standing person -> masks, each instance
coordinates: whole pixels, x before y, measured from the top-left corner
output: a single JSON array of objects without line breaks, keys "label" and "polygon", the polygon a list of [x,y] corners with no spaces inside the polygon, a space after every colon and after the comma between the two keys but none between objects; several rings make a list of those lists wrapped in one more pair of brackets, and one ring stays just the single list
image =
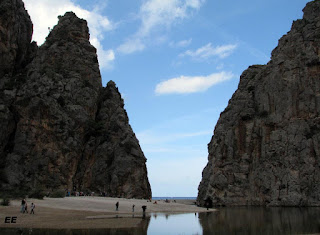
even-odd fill
[{"label": "standing person", "polygon": [[142,207],[143,213],[143,218],[145,218],[145,213],[147,206],[143,205]]},{"label": "standing person", "polygon": [[22,199],[21,204],[21,208],[20,212],[23,213],[24,213],[25,207],[25,203],[26,203],[25,199]]},{"label": "standing person", "polygon": [[33,203],[31,203],[31,210],[30,214],[34,214],[35,204]]},{"label": "standing person", "polygon": [[213,205],[211,198],[208,197],[205,201],[205,206],[207,209],[208,211],[210,207],[211,209]]},{"label": "standing person", "polygon": [[132,212],[134,212],[134,209],[135,205],[133,204],[132,208]]},{"label": "standing person", "polygon": [[23,213],[26,213],[24,212],[28,213],[28,211],[27,202],[25,200],[25,207],[23,208],[25,208]]},{"label": "standing person", "polygon": [[116,211],[118,211],[119,206],[119,202],[117,202],[116,205]]}]

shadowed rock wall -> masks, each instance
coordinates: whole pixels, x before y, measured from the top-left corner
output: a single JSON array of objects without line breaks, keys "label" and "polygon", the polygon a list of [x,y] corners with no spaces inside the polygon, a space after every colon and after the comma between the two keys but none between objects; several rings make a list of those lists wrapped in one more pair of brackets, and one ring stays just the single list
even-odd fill
[{"label": "shadowed rock wall", "polygon": [[273,50],[270,62],[266,65],[257,65],[249,67],[241,76],[238,88],[230,100],[228,106],[221,114],[208,147],[209,152],[208,163],[203,171],[202,180],[199,186],[198,204],[204,206],[206,201],[212,201],[214,205],[258,205],[281,206],[320,206],[320,0],[309,2],[304,9],[304,18],[293,22],[291,30],[279,40],[278,46]]},{"label": "shadowed rock wall", "polygon": [[59,22],[49,34],[44,44],[39,49],[35,43],[31,43],[32,29],[32,23],[21,0],[5,0],[0,2],[0,29],[1,33],[0,54],[0,123],[1,127],[0,140],[0,181],[1,191],[8,192],[28,192],[37,189],[47,192],[62,190],[93,191],[97,193],[104,192],[109,196],[135,198],[151,198],[151,190],[147,175],[146,160],[133,131],[130,126],[121,96],[114,82],[110,81],[106,87],[102,88],[100,71],[95,48],[89,43],[89,32],[86,21],[78,18],[74,13],[68,12],[63,16],[59,16]]}]

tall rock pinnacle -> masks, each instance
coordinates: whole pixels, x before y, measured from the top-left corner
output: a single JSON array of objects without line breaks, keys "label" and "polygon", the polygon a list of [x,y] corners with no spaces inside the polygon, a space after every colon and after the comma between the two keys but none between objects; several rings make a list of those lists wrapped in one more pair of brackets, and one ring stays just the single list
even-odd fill
[{"label": "tall rock pinnacle", "polygon": [[241,76],[238,88],[230,100],[228,106],[221,114],[211,141],[208,146],[209,154],[208,163],[203,171],[202,180],[199,186],[198,204],[203,206],[207,203],[215,205],[257,205],[280,206],[320,206],[320,200],[320,39],[320,0],[309,2],[304,9],[304,18],[294,22],[290,32],[279,40],[279,45],[274,49],[270,62],[266,65],[257,65],[249,67]]},{"label": "tall rock pinnacle", "polygon": [[[86,21],[78,18],[73,12],[68,12],[63,16],[59,16],[59,23],[52,30],[43,45],[38,48],[34,43],[30,43],[32,31],[32,24],[21,0],[5,0],[0,3],[0,10],[7,15],[12,15],[15,23],[21,26],[27,20],[29,32],[19,31],[12,33],[16,38],[26,38],[25,42],[13,44],[18,40],[6,44],[6,48],[0,46],[2,58],[12,58],[4,69],[0,68],[0,125],[5,131],[0,133],[0,185],[1,191],[13,194],[28,194],[35,190],[49,193],[60,190],[104,193],[108,196],[134,198],[151,198],[151,190],[147,175],[146,160],[137,140],[129,124],[129,120],[120,94],[114,82],[109,82],[107,88],[102,87],[99,67],[96,50],[89,42],[89,31]],[[10,24],[3,18],[0,22],[1,29]],[[24,17],[14,17],[16,13],[24,15]],[[22,64],[20,58],[24,58]]]},{"label": "tall rock pinnacle", "polygon": [[26,59],[30,44],[33,30],[33,26],[29,16],[25,10],[24,5],[22,1],[10,0],[4,0],[0,2],[0,20],[1,24],[0,33],[0,48],[1,52],[0,57],[0,63],[1,67],[0,72],[0,79],[6,74],[11,75],[13,71],[21,68]]}]

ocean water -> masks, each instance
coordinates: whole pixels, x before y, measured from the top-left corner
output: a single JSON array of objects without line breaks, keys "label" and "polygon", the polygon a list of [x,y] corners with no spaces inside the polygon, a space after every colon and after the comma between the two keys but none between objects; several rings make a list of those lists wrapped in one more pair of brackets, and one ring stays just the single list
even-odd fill
[{"label": "ocean water", "polygon": [[152,197],[152,200],[167,200],[165,199],[172,200],[196,200],[196,197]]},{"label": "ocean water", "polygon": [[217,212],[199,213],[171,214],[155,213],[151,214],[141,222],[141,226],[137,228],[123,229],[101,229],[79,230],[60,230],[38,229],[0,229],[0,235],[26,234],[31,235],[103,235],[110,234],[114,235],[123,234],[135,234],[168,235],[175,234],[173,235],[218,234],[320,234],[320,208],[275,208],[253,207],[238,207],[236,208],[219,208]]}]

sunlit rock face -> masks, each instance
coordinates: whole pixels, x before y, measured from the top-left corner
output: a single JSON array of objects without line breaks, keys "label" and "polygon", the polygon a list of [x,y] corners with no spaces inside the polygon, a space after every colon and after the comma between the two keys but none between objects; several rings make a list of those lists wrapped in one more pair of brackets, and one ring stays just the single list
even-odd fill
[{"label": "sunlit rock face", "polygon": [[320,0],[309,2],[304,9],[304,18],[293,22],[291,30],[279,40],[278,46],[273,50],[270,62],[266,65],[260,65],[250,66],[241,76],[238,88],[231,98],[227,107],[221,114],[208,148],[209,152],[208,163],[203,172],[197,200],[199,205],[204,206],[211,203],[215,205],[257,205],[280,206],[320,206],[320,201]]},{"label": "sunlit rock face", "polygon": [[0,4],[0,60],[1,64],[0,71],[0,183],[1,191],[15,194],[24,193],[28,194],[34,190],[38,190],[48,193],[59,190],[104,193],[108,196],[134,198],[151,198],[151,190],[147,175],[146,160],[135,135],[131,128],[121,95],[114,82],[110,81],[106,87],[102,87],[99,67],[96,50],[89,42],[89,31],[86,21],[77,17],[73,12],[68,12],[63,16],[59,16],[59,23],[52,29],[43,45],[39,48],[35,42],[31,43],[32,29],[32,23],[21,0],[2,0]]}]

